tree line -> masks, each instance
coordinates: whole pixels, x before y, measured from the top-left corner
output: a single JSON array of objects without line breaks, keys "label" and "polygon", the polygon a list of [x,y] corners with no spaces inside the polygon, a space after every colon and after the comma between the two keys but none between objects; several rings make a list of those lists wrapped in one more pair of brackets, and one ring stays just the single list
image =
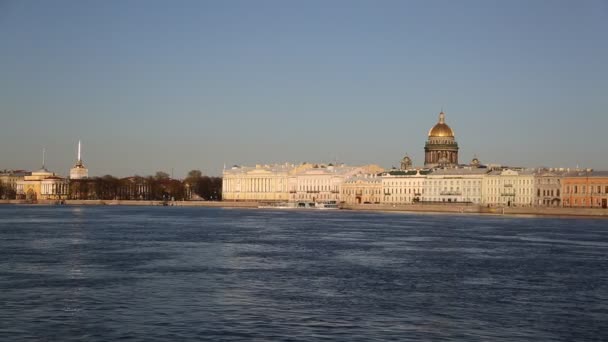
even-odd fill
[{"label": "tree line", "polygon": [[11,187],[1,182],[0,183],[0,199],[15,199],[16,197],[16,190]]},{"label": "tree line", "polygon": [[[75,180],[70,180],[68,198],[86,200],[155,200],[159,201],[186,200],[198,200],[219,201],[222,197],[222,178],[205,176],[200,170],[193,170],[188,173],[186,179],[180,180],[171,178],[166,172],[158,171],[154,176],[135,176],[123,178],[118,178],[111,175]],[[15,199],[15,191],[0,182],[0,197]]]}]

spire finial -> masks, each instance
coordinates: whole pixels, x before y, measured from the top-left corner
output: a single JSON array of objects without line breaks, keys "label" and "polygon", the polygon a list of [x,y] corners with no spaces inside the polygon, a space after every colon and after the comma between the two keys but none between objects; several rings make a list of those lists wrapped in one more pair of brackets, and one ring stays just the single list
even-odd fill
[{"label": "spire finial", "polygon": [[444,124],[445,122],[445,115],[443,111],[444,110],[442,110],[439,115],[439,122],[440,124]]},{"label": "spire finial", "polygon": [[42,169],[45,169],[45,147],[43,147],[42,160]]},{"label": "spire finial", "polygon": [[77,161],[80,162],[81,160],[81,142],[79,139],[78,144],[78,150]]}]

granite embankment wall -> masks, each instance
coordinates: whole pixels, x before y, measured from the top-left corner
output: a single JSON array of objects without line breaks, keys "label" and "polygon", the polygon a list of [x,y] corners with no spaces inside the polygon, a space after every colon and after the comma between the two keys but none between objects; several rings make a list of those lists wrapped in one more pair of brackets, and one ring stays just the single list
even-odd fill
[{"label": "granite embankment wall", "polygon": [[[110,205],[133,206],[161,206],[165,203],[162,201],[151,201],[129,200],[64,200],[64,205]],[[257,208],[258,204],[257,202],[228,202],[206,201],[173,201],[171,202],[165,202],[170,206],[206,207],[226,207],[249,208]],[[32,204],[24,200],[0,200],[0,204]],[[52,205],[59,204],[58,201],[52,200],[39,200],[33,205]]]},{"label": "granite embankment wall", "polygon": [[[476,205],[438,204],[412,204],[406,205],[372,204],[350,205],[344,204],[341,208],[346,210],[367,211],[384,211],[434,213],[460,213],[483,214],[510,215],[539,215],[562,216],[585,216],[608,217],[608,209],[574,208],[553,208],[531,207],[509,207],[501,208],[480,206]],[[240,208],[257,208],[259,202],[240,202],[224,201],[220,202],[208,201],[177,201],[166,203],[170,206],[205,207]],[[163,206],[163,201],[143,201],[121,200],[65,200],[65,205],[111,205],[144,206]],[[30,204],[25,200],[0,200],[0,204]],[[45,201],[41,200],[36,203],[38,205],[52,205],[59,203],[56,201]]]},{"label": "granite embankment wall", "polygon": [[472,205],[459,205],[423,204],[399,205],[377,204],[362,204],[360,205],[343,205],[342,209],[350,210],[369,211],[398,211],[405,212],[462,213],[490,214],[505,215],[539,215],[562,216],[589,216],[608,217],[608,209],[590,208],[562,208],[526,207],[507,207],[501,208]]}]

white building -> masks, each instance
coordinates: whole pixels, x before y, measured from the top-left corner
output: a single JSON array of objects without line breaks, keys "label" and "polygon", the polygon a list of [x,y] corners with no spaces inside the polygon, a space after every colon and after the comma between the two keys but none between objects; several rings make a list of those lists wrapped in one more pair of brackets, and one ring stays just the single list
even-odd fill
[{"label": "white building", "polygon": [[223,172],[223,199],[227,201],[275,201],[290,202],[301,201],[315,202],[330,201],[340,201],[340,188],[345,179],[358,174],[377,173],[383,170],[377,166],[373,165],[359,167],[340,165],[336,166],[330,165],[305,163],[298,165],[287,163],[271,165],[256,165],[256,167],[235,166]]},{"label": "white building", "polygon": [[257,165],[253,167],[239,166],[235,165],[230,169],[224,170],[223,174],[222,195],[223,200],[230,201],[285,201],[289,200],[288,185],[289,176],[299,168],[292,164],[286,163],[285,164],[263,165]]},{"label": "white building", "polygon": [[482,204],[496,206],[530,206],[534,204],[535,200],[535,181],[534,172],[530,170],[520,170],[507,169],[503,170],[490,171],[484,178],[483,183]]},{"label": "white building", "polygon": [[483,186],[483,181],[484,177],[489,171],[484,168],[465,167],[461,168],[437,169],[427,175],[424,186],[423,202],[446,202],[469,203],[479,204],[482,200]]},{"label": "white building", "polygon": [[290,201],[307,201],[311,202],[332,201],[341,201],[340,188],[346,179],[358,175],[369,174],[373,174],[383,171],[379,166],[371,165],[358,167],[354,166],[339,165],[335,166],[331,165],[315,164],[310,168],[299,170],[292,175],[289,182]]},{"label": "white building", "polygon": [[424,193],[424,187],[426,176],[430,171],[428,170],[393,170],[382,174],[382,183],[383,203],[398,204],[408,204],[418,202],[422,200]]}]

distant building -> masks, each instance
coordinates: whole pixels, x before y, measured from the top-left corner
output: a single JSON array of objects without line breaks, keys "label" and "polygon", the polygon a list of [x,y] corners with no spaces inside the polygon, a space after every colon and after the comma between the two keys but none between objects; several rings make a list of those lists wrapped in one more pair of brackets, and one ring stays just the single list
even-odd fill
[{"label": "distant building", "polygon": [[376,175],[369,175],[359,175],[348,178],[343,182],[340,189],[341,193],[341,202],[348,204],[377,204],[382,202],[382,178]]},{"label": "distant building", "polygon": [[427,175],[425,182],[423,201],[428,202],[447,202],[480,204],[482,200],[483,186],[483,180],[488,172],[486,168],[470,167],[437,169]]},{"label": "distant building", "polygon": [[608,208],[608,171],[577,171],[566,174],[562,181],[562,207],[585,208]]},{"label": "distant building", "polygon": [[76,164],[74,166],[70,171],[70,177],[68,177],[72,180],[87,179],[88,177],[88,170],[84,165],[81,156],[81,143],[82,142],[78,141],[77,160]]},{"label": "distant building", "polygon": [[18,182],[23,180],[25,176],[31,175],[31,173],[23,170],[5,170],[0,173],[0,185],[2,185],[2,190],[0,193],[0,199],[14,199],[16,195],[17,187]]},{"label": "distant building", "polygon": [[67,179],[61,177],[54,173],[49,171],[43,166],[40,170],[32,172],[31,175],[24,176],[23,180],[17,181],[17,197],[20,199],[24,199],[32,201],[41,200],[58,200],[67,199],[69,192],[69,183]]},{"label": "distant building", "polygon": [[561,206],[562,179],[566,175],[566,171],[562,169],[539,169],[535,175],[535,205],[540,206],[553,207],[557,207]]},{"label": "distant building", "polygon": [[346,179],[357,175],[374,174],[381,172],[383,169],[375,165],[359,166],[334,165],[314,164],[311,168],[307,168],[293,173],[290,177],[289,183],[290,201],[306,201],[310,202],[331,201],[341,201],[340,190]]},{"label": "distant building", "polygon": [[421,201],[424,194],[424,186],[425,180],[430,171],[430,170],[411,170],[392,170],[382,174],[382,202],[392,204],[409,204]]},{"label": "distant building", "polygon": [[312,202],[331,201],[340,201],[340,187],[347,178],[359,174],[371,174],[380,172],[382,168],[372,165],[358,167],[341,165],[304,163],[299,165],[284,163],[286,164],[258,165],[254,167],[239,166],[235,165],[231,168],[223,171],[223,200],[232,201],[281,201],[285,202],[306,201]]},{"label": "distant building", "polygon": [[519,170],[506,169],[504,170],[493,170],[484,176],[482,188],[482,204],[494,206],[533,206],[536,198],[535,193],[535,176],[533,171],[525,170]]},{"label": "distant building", "polygon": [[224,170],[222,182],[222,198],[226,201],[288,201],[289,197],[288,188],[289,176],[299,168],[292,164],[286,163],[285,164],[265,165],[257,165],[253,167],[240,166],[236,165],[229,169]]},{"label": "distant building", "polygon": [[411,158],[407,155],[402,159],[402,160],[400,164],[400,170],[402,170],[403,171],[412,169],[412,165],[413,163]]},{"label": "distant building", "polygon": [[428,139],[425,145],[425,168],[446,167],[453,167],[458,165],[458,152],[459,148],[455,138],[454,132],[445,122],[445,115],[443,111],[439,114],[439,122],[429,130]]}]

